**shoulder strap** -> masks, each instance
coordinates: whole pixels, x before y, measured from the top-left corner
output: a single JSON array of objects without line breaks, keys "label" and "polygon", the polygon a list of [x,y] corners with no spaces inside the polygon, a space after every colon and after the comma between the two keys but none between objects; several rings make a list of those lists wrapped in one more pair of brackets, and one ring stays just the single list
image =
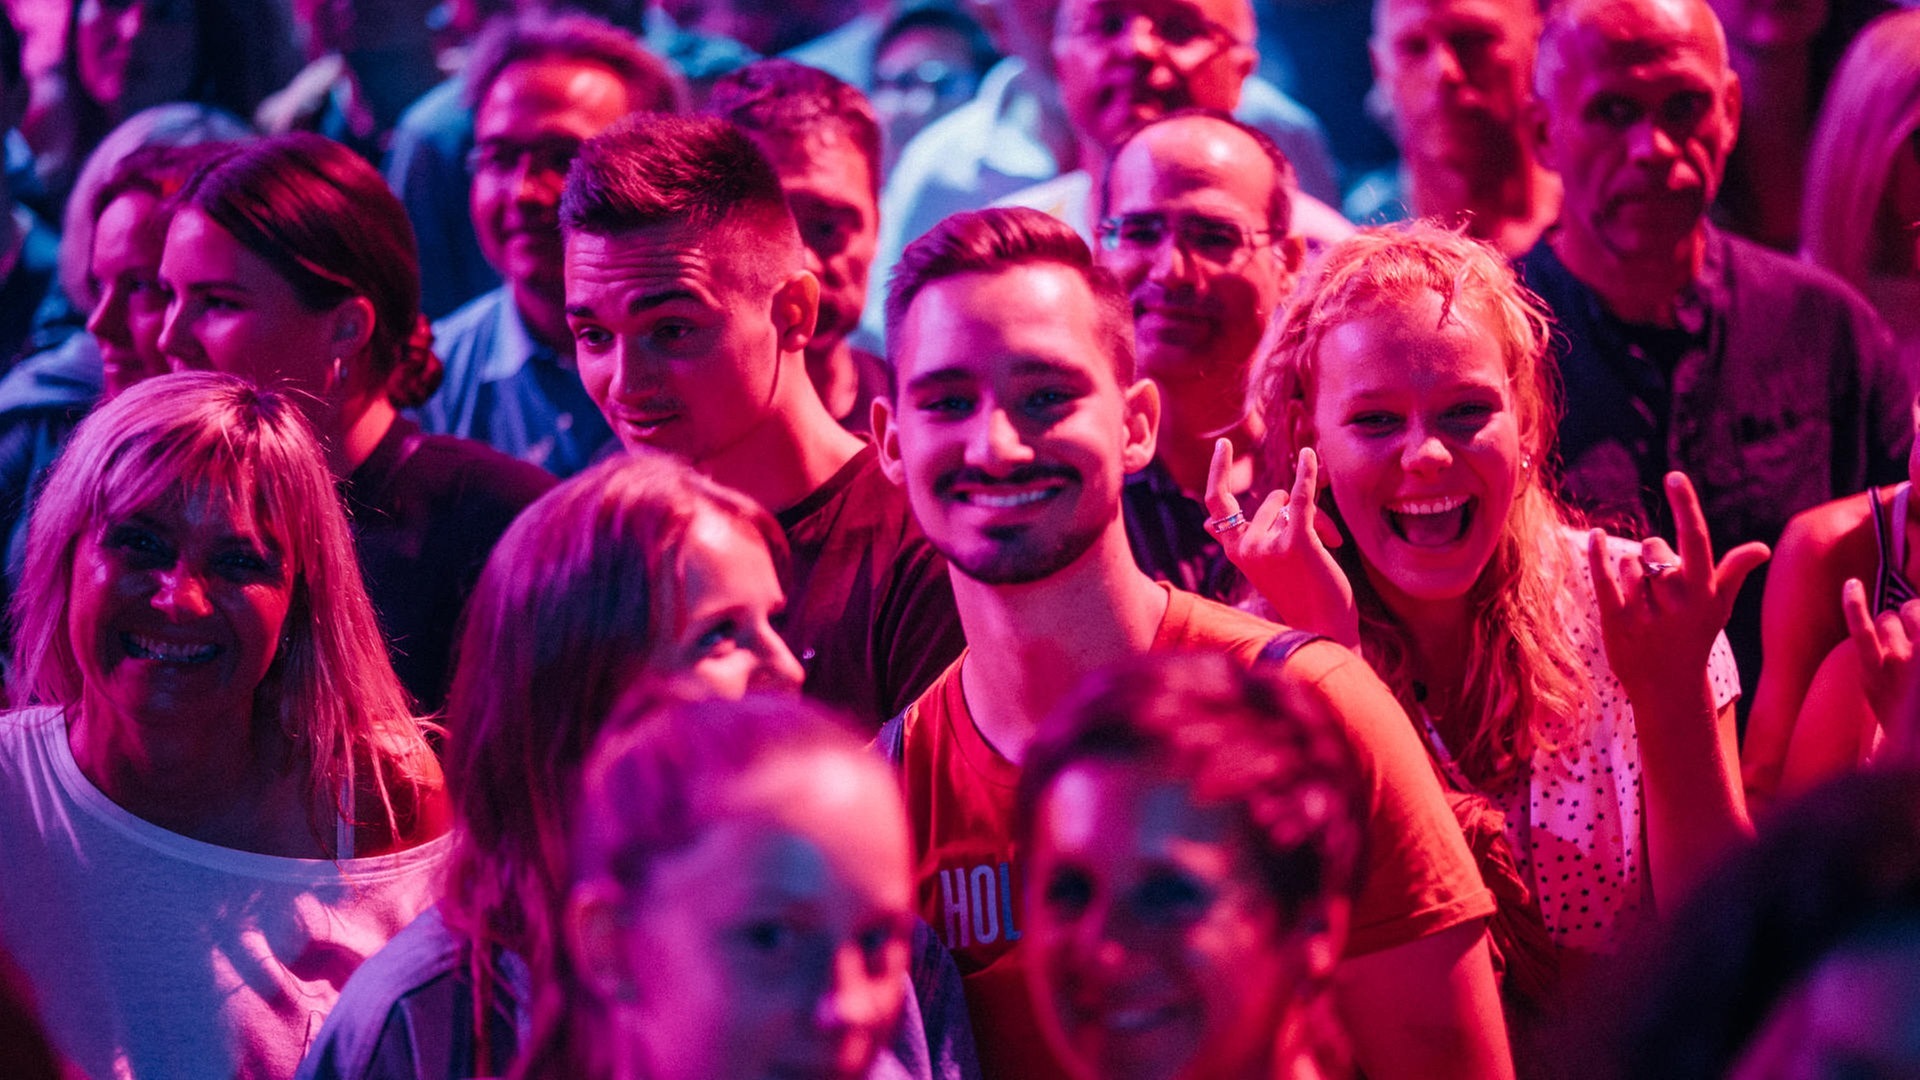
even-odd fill
[{"label": "shoulder strap", "polygon": [[1323,635],[1300,629],[1289,627],[1274,636],[1261,650],[1256,663],[1277,668],[1281,667],[1301,648],[1316,641],[1327,640]]},{"label": "shoulder strap", "polygon": [[904,733],[907,710],[903,710],[886,722],[881,728],[872,745],[896,768],[902,765],[904,758]]}]

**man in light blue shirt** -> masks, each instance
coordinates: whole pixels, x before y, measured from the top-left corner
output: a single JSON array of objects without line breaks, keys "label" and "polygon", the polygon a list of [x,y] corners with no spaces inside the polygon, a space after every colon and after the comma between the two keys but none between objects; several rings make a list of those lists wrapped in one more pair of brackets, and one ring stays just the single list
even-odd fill
[{"label": "man in light blue shirt", "polygon": [[630,35],[597,20],[576,15],[501,23],[479,44],[468,70],[468,99],[475,114],[470,210],[480,248],[505,283],[440,320],[434,327],[437,350],[447,368],[441,390],[420,410],[420,422],[429,431],[473,438],[565,478],[593,462],[612,435],[574,368],[572,342],[566,326],[558,204],[568,165],[581,144],[633,111],[673,111],[683,96],[665,63],[643,51]]}]

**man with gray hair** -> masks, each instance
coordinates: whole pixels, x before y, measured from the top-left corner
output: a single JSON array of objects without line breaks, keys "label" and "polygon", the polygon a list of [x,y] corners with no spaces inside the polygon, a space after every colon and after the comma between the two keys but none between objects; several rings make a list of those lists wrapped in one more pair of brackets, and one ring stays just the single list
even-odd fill
[{"label": "man with gray hair", "polygon": [[[1887,331],[1869,305],[1837,278],[1716,230],[1706,220],[1737,132],[1742,96],[1718,21],[1704,0],[1570,0],[1548,18],[1536,60],[1536,133],[1542,159],[1562,176],[1564,199],[1558,223],[1518,264],[1527,282],[1551,306],[1561,332],[1554,338],[1568,406],[1557,444],[1566,496],[1601,522],[1671,536],[1662,485],[1665,474],[1676,469],[1692,477],[1716,544],[1723,550],[1749,541],[1776,542],[1791,515],[1823,502],[1903,477],[1911,380],[1897,363]],[[1727,630],[1748,687],[1757,677],[1762,570],[1749,579]]]}]

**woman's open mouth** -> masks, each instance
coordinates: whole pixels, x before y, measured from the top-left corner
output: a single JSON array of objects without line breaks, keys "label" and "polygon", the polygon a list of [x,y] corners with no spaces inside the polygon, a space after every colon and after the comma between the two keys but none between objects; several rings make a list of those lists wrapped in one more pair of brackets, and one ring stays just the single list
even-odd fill
[{"label": "woman's open mouth", "polygon": [[1406,500],[1387,506],[1383,512],[1390,529],[1399,539],[1413,546],[1435,548],[1456,543],[1464,537],[1472,524],[1478,500],[1457,495],[1423,500]]}]

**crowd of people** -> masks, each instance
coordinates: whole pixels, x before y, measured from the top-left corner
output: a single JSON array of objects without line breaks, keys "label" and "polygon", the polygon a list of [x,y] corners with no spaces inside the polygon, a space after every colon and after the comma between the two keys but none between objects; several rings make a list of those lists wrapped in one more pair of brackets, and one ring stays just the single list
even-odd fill
[{"label": "crowd of people", "polygon": [[[1370,31],[1275,43],[1310,17],[1238,0],[8,0],[0,9],[6,212],[0,214],[0,643],[0,1075],[309,1080],[1262,1080],[1896,1076],[1920,1072],[1913,990],[1920,952],[1920,362],[1920,12],[1864,0],[1371,0]],[[1303,102],[1357,58],[1374,72],[1368,107],[1319,119]],[[1379,122],[1396,153],[1382,162],[1354,126]]]}]

